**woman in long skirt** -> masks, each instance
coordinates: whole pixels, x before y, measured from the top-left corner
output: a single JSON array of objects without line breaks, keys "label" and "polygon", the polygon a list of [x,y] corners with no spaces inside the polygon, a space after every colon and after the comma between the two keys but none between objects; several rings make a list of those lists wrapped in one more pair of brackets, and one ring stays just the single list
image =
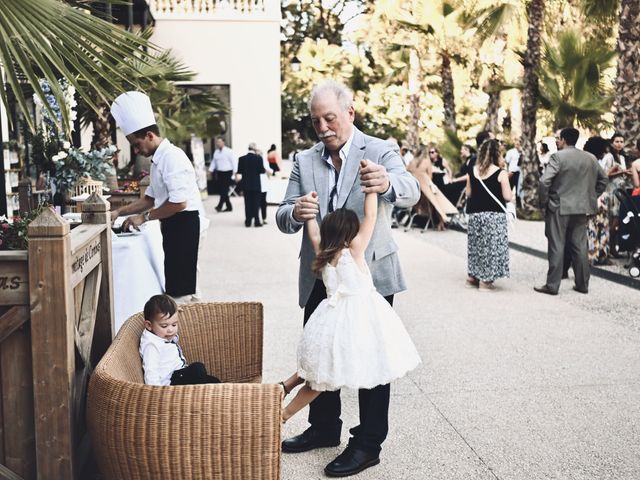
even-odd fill
[{"label": "woman in long skirt", "polygon": [[467,201],[467,211],[469,215],[468,232],[468,277],[465,285],[472,288],[478,287],[482,291],[490,291],[495,289],[494,281],[499,278],[509,276],[509,251],[507,230],[506,203],[512,200],[512,194],[507,172],[499,166],[502,162],[499,144],[496,140],[487,140],[481,146],[477,162],[469,176],[466,189]]}]

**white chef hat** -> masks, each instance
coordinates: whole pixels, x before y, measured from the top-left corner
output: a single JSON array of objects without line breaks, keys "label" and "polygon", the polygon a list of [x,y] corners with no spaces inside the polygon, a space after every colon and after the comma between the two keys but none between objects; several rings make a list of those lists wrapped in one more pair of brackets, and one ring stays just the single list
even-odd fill
[{"label": "white chef hat", "polygon": [[142,92],[134,91],[130,91],[122,94],[116,98],[111,106],[111,112],[117,124],[126,136],[148,126],[156,124],[156,122],[149,97]]}]

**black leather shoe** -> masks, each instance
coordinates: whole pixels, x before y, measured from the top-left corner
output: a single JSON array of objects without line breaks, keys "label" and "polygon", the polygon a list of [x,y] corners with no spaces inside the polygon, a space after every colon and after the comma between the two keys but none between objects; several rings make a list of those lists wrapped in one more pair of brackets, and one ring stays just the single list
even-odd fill
[{"label": "black leather shoe", "polygon": [[232,210],[232,208],[226,208],[220,211],[224,212],[231,212]]},{"label": "black leather shoe", "polygon": [[332,477],[344,477],[357,474],[372,466],[379,464],[380,460],[378,455],[369,453],[356,447],[348,446],[338,457],[326,466],[324,471],[327,476]]},{"label": "black leather shoe", "polygon": [[215,206],[215,210],[218,212],[221,212],[222,208],[221,206],[217,206],[216,208]]},{"label": "black leather shoe", "polygon": [[257,223],[253,226],[257,227],[261,227],[264,225],[261,223]]},{"label": "black leather shoe", "polygon": [[574,291],[584,294],[588,294],[588,289],[582,289],[574,285],[573,288]]},{"label": "black leather shoe", "polygon": [[282,451],[286,453],[299,453],[319,448],[335,447],[340,445],[340,439],[328,439],[323,437],[320,432],[312,428],[310,428],[301,434],[291,438],[287,439],[282,442]]},{"label": "black leather shoe", "polygon": [[537,292],[546,294],[551,295],[557,295],[558,292],[550,289],[546,284],[539,287],[535,287],[534,285],[534,290]]}]

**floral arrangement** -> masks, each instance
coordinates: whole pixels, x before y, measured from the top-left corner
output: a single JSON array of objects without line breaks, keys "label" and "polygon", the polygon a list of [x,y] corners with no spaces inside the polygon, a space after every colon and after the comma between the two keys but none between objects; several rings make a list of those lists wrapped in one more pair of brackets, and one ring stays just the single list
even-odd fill
[{"label": "floral arrangement", "polygon": [[5,216],[0,216],[0,250],[26,250],[28,247],[28,241],[27,232],[28,226],[41,212],[43,207],[34,210],[24,217],[19,216],[15,216],[10,220]]},{"label": "floral arrangement", "polygon": [[[51,111],[55,114],[53,118],[50,112],[41,101],[39,96],[34,93],[33,97],[36,108],[42,118],[42,128],[44,136],[54,140],[63,141],[64,136],[60,128],[63,117],[62,111],[52,92],[51,86],[47,80],[41,79],[39,82]],[[72,131],[74,128],[73,122],[77,119],[77,114],[75,110],[77,103],[75,99],[75,88],[64,79],[60,79],[59,84],[64,96],[64,105],[63,107],[67,109],[67,113]]]},{"label": "floral arrangement", "polygon": [[54,168],[54,173],[53,177],[57,188],[62,191],[70,191],[76,184],[81,177],[89,177],[95,180],[104,181],[107,173],[111,167],[108,162],[114,155],[118,148],[114,145],[98,150],[92,150],[87,152],[83,149],[72,147],[68,142],[64,142],[62,150],[52,157]]}]

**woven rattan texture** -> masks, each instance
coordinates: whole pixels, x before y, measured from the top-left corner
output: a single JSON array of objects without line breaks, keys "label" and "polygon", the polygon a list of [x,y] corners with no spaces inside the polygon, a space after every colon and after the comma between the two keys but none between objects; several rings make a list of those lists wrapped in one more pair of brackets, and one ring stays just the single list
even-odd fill
[{"label": "woven rattan texture", "polygon": [[87,419],[95,455],[104,478],[118,480],[130,479],[277,480],[280,475],[280,441],[282,392],[278,385],[251,383],[260,381],[262,369],[262,338],[263,320],[262,305],[258,303],[212,303],[182,306],[179,327],[181,342],[186,358],[191,361],[201,361],[226,384],[158,387],[144,385],[138,346],[143,327],[141,314],[134,315],[124,323],[109,349],[96,368],[90,381],[87,404]]}]

